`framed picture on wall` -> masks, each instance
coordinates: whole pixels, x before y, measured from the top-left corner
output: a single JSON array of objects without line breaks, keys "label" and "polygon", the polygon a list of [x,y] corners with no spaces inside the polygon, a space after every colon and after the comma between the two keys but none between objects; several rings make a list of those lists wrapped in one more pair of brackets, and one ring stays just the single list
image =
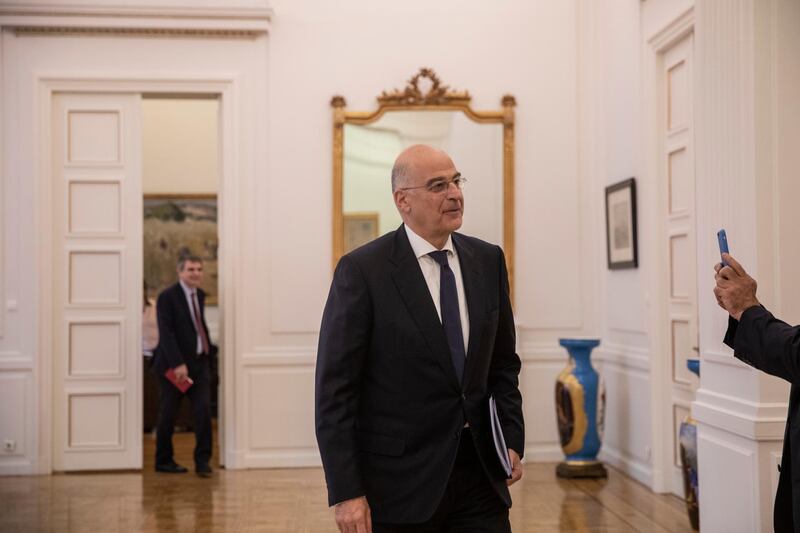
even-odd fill
[{"label": "framed picture on wall", "polygon": [[607,239],[607,261],[609,269],[638,268],[637,222],[635,178],[630,178],[621,182],[606,187],[605,194],[606,227]]},{"label": "framed picture on wall", "polygon": [[206,292],[206,305],[213,306],[217,305],[218,264],[217,199],[215,194],[201,195],[179,195],[160,194],[144,196],[144,209],[143,244],[145,298],[155,299],[160,292],[177,281],[176,264],[179,256],[190,254],[198,256],[203,260],[204,280],[201,288]]},{"label": "framed picture on wall", "polygon": [[343,213],[344,225],[344,253],[348,253],[358,247],[371,241],[378,237],[379,221],[379,212],[362,212],[358,213]]}]

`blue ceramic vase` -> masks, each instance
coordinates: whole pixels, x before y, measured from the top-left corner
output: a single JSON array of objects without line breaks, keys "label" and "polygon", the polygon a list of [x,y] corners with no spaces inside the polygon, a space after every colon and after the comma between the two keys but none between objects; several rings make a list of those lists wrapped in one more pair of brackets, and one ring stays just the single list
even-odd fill
[{"label": "blue ceramic vase", "polygon": [[[680,425],[679,436],[679,444],[686,506],[692,528],[699,531],[699,506],[697,444],[697,425],[690,413]],[[700,359],[691,359],[687,361],[687,368],[699,377],[700,373]]]},{"label": "blue ceramic vase", "polygon": [[600,344],[599,339],[560,339],[559,344],[567,349],[570,358],[566,367],[558,376],[555,391],[556,413],[561,446],[566,458],[557,467],[556,472],[559,477],[585,477],[598,478],[607,477],[607,470],[597,458],[601,446],[604,423],[605,403],[605,391],[602,379],[591,364],[590,356],[592,350]]}]

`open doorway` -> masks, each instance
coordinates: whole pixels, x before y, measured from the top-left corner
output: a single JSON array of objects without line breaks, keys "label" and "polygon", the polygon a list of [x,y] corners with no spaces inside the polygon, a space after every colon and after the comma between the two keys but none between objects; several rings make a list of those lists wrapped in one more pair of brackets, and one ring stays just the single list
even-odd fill
[{"label": "open doorway", "polygon": [[[199,312],[208,328],[208,342],[220,347],[220,327],[218,249],[218,196],[220,171],[219,98],[215,95],[143,94],[142,99],[143,286],[142,350],[143,468],[152,471],[155,463],[156,433],[160,403],[159,378],[153,366],[154,352],[159,336],[157,322],[156,303],[158,295],[178,283],[177,267],[180,257],[194,256],[202,260],[203,278],[199,286],[206,296]],[[178,464],[190,466],[194,463],[195,425],[189,398],[185,397],[180,400],[175,419],[175,432],[173,436],[174,458]],[[220,375],[220,359],[225,355],[220,352],[208,356],[212,442],[220,443],[218,428]],[[221,454],[219,446],[212,446],[211,467],[219,466]]]}]

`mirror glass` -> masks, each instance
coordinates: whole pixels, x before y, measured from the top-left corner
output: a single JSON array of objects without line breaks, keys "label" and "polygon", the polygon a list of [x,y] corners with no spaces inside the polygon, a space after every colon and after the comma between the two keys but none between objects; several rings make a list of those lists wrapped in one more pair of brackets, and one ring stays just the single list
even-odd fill
[{"label": "mirror glass", "polygon": [[397,228],[401,223],[401,218],[395,207],[391,191],[390,175],[394,160],[403,149],[414,144],[426,144],[440,148],[450,155],[456,167],[467,180],[464,189],[465,207],[463,227],[458,231],[503,246],[503,179],[503,123],[476,123],[460,111],[443,110],[405,111],[388,111],[376,121],[365,125],[344,123],[343,162],[343,207],[344,253]]}]

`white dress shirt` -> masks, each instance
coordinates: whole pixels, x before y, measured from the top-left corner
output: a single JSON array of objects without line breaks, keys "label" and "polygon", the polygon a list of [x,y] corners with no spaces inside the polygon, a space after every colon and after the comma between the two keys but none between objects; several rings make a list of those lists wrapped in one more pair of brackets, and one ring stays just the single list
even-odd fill
[{"label": "white dress shirt", "polygon": [[[184,284],[182,280],[179,281],[185,295],[189,308],[191,317],[197,333],[197,349],[196,353],[199,354],[203,353],[203,346],[199,331],[197,331],[197,324],[202,324],[200,317],[195,317],[194,305],[192,296],[196,293],[196,289],[193,289]],[[199,309],[199,297],[197,301],[198,311]]]},{"label": "white dress shirt", "polygon": [[[439,250],[404,224],[405,229],[412,249],[418,261],[441,322],[440,285],[441,267],[428,253]],[[465,292],[462,275],[457,253],[452,242],[452,237],[448,238],[442,249],[448,252],[448,264],[455,277],[464,346],[466,352],[469,338],[469,319],[465,296]]]}]

